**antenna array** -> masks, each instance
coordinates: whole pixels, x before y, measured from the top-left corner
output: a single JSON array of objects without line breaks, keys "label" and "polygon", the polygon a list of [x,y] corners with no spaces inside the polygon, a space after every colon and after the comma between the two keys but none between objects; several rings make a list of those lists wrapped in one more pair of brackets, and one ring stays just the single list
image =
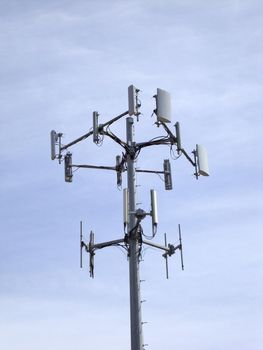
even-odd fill
[{"label": "antenna array", "polygon": [[[104,123],[99,125],[99,112],[93,111],[93,126],[92,130],[67,144],[62,145],[61,141],[63,134],[51,130],[51,160],[58,159],[59,163],[64,162],[66,182],[73,182],[73,168],[86,168],[115,171],[117,175],[117,186],[122,187],[122,173],[127,173],[127,187],[123,191],[123,218],[124,232],[121,238],[96,244],[94,232],[90,231],[89,242],[84,242],[82,222],[80,224],[80,264],[82,268],[82,255],[83,249],[89,254],[89,267],[90,277],[94,278],[94,258],[96,250],[112,246],[121,246],[126,250],[129,261],[130,291],[131,350],[143,350],[147,344],[143,344],[141,312],[141,305],[139,267],[142,246],[147,245],[163,251],[166,269],[166,277],[169,278],[168,267],[168,260],[176,251],[180,251],[182,271],[184,269],[181,230],[180,224],[178,228],[179,236],[179,244],[175,245],[167,243],[166,232],[164,236],[164,245],[153,242],[158,226],[157,195],[154,189],[150,190],[151,206],[151,211],[147,212],[140,208],[136,208],[135,195],[135,174],[144,172],[163,175],[166,190],[172,190],[172,182],[171,165],[169,159],[164,160],[162,170],[136,169],[135,164],[141,150],[147,147],[162,145],[176,148],[178,155],[184,155],[194,168],[197,180],[200,175],[209,176],[206,148],[198,144],[192,152],[193,159],[182,146],[179,121],[175,123],[175,136],[167,125],[172,119],[171,97],[167,91],[158,88],[155,96],[156,104],[154,111],[157,117],[156,126],[163,128],[165,135],[145,142],[136,143],[134,137],[134,115],[139,120],[141,103],[138,96],[139,90],[132,84],[128,89],[128,110]],[[72,159],[72,153],[68,151],[70,147],[92,136],[94,144],[100,144],[101,137],[108,136],[122,148],[122,155],[117,155],[115,165],[111,166],[84,164],[73,164]],[[122,140],[109,129],[110,125],[119,120],[126,115],[126,141]],[[152,236],[147,236],[143,233],[142,222],[148,215],[152,218]]]}]

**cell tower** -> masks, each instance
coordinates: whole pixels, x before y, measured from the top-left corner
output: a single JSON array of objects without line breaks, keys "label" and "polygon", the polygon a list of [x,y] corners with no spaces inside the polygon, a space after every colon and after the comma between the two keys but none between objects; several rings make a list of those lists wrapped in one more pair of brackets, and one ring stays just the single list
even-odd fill
[{"label": "cell tower", "polygon": [[[200,175],[209,176],[207,153],[203,146],[197,145],[190,156],[182,146],[179,121],[175,125],[175,135],[167,125],[172,120],[171,98],[169,93],[159,87],[155,96],[156,106],[154,112],[157,117],[156,126],[163,128],[165,135],[144,142],[136,143],[134,133],[134,116],[139,121],[141,104],[138,95],[140,90],[131,84],[128,89],[128,110],[105,123],[99,124],[99,115],[98,111],[93,111],[93,125],[92,130],[68,144],[62,145],[62,133],[57,133],[52,129],[51,134],[51,160],[58,159],[60,164],[64,160],[65,182],[72,182],[74,168],[88,168],[115,171],[117,175],[117,185],[122,186],[122,174],[127,172],[127,187],[123,191],[123,216],[124,232],[122,237],[115,240],[99,243],[95,243],[93,232],[91,230],[89,242],[83,242],[82,221],[80,225],[80,264],[82,268],[82,254],[83,248],[89,255],[89,266],[90,276],[94,278],[94,251],[111,246],[121,246],[126,249],[129,263],[130,307],[130,326],[131,350],[144,350],[141,314],[141,302],[139,268],[142,246],[147,245],[161,250],[166,263],[166,275],[168,279],[168,257],[172,256],[176,251],[180,252],[182,270],[184,269],[181,233],[180,225],[178,225],[179,233],[179,245],[167,244],[166,233],[164,237],[164,245],[158,244],[152,241],[156,234],[158,224],[157,197],[155,189],[150,190],[151,211],[147,212],[136,206],[135,195],[135,176],[136,172],[150,173],[164,175],[165,190],[172,190],[172,180],[170,160],[165,158],[162,170],[144,170],[135,168],[135,163],[142,149],[153,146],[164,145],[177,148],[178,157],[183,154],[195,170],[194,174],[197,180]],[[93,142],[99,146],[103,137],[107,136],[122,147],[122,155],[116,155],[116,162],[114,166],[102,166],[72,163],[72,154],[68,151],[70,147],[86,139],[93,135]],[[119,120],[126,115],[126,141],[122,140],[109,129],[110,125]],[[152,234],[151,239],[145,239],[142,228],[142,221],[146,216],[150,216],[152,223]]]}]

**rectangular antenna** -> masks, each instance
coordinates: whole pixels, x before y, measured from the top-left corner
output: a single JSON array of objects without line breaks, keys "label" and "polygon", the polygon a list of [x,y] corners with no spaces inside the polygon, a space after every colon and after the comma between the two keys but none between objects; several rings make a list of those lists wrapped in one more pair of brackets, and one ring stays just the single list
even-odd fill
[{"label": "rectangular antenna", "polygon": [[177,146],[177,150],[178,154],[179,152],[182,148],[181,142],[180,131],[180,126],[179,122],[176,122],[175,126],[176,132]]},{"label": "rectangular antenna", "polygon": [[171,121],[172,114],[171,111],[171,99],[170,94],[166,91],[159,88],[157,88],[156,103],[157,121],[165,123],[170,123]]},{"label": "rectangular antenna", "polygon": [[58,135],[53,129],[50,134],[51,142],[51,158],[52,160],[56,159],[56,143],[58,139]]},{"label": "rectangular antenna", "polygon": [[116,164],[117,180],[117,186],[120,187],[122,186],[122,176],[121,161],[121,157],[122,156],[118,155],[116,157]]},{"label": "rectangular antenna", "polygon": [[97,144],[99,141],[98,124],[98,117],[99,115],[97,111],[94,111],[93,114],[93,142]]},{"label": "rectangular antenna", "polygon": [[151,208],[152,224],[153,228],[157,226],[158,224],[158,219],[157,202],[157,195],[155,190],[151,189],[150,191],[151,195]]},{"label": "rectangular antenna", "polygon": [[172,183],[171,168],[169,159],[165,159],[163,165],[164,173],[165,185],[165,189],[168,190],[172,190]]},{"label": "rectangular antenna", "polygon": [[209,176],[208,158],[207,153],[207,152],[204,146],[200,145],[196,145],[196,151],[197,159],[198,171],[199,175],[208,176]]},{"label": "rectangular antenna", "polygon": [[138,109],[139,107],[138,100],[138,96],[137,95],[139,91],[134,85],[130,85],[128,88],[128,108],[129,114],[130,116],[134,115],[138,115],[139,113]]},{"label": "rectangular antenna", "polygon": [[65,156],[64,160],[65,172],[65,182],[72,182],[73,175],[72,168],[72,155],[69,151]]},{"label": "rectangular antenna", "polygon": [[123,218],[124,228],[128,225],[129,221],[129,212],[128,208],[129,200],[129,193],[127,188],[126,187],[123,191]]}]

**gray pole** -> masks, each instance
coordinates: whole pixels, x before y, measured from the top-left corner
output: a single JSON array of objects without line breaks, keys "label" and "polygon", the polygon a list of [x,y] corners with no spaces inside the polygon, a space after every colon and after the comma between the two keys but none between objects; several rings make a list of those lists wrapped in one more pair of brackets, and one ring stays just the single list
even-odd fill
[{"label": "gray pole", "polygon": [[[135,190],[136,183],[135,172],[134,159],[132,155],[128,153],[127,158],[127,180],[129,196],[129,217],[128,232],[130,233],[129,242],[129,269],[130,291],[130,315],[131,337],[131,350],[143,350],[143,343],[141,315],[140,281],[139,274],[139,250],[138,239],[136,231],[132,231],[136,224],[136,218],[134,213],[136,209]],[[134,122],[132,117],[128,117],[126,121],[127,143],[130,147],[134,145],[134,129],[133,124]]]},{"label": "gray pole", "polygon": [[[130,314],[131,350],[143,350],[147,344],[144,344],[143,337],[141,313],[141,303],[139,270],[140,264],[140,252],[143,244],[165,251],[163,255],[166,261],[167,279],[168,277],[167,258],[174,254],[179,248],[181,255],[181,262],[182,270],[184,270],[182,248],[181,232],[179,224],[179,244],[175,246],[166,242],[166,236],[164,246],[143,239],[142,228],[137,224],[147,215],[151,215],[153,226],[157,225],[157,216],[155,191],[151,190],[152,211],[148,213],[141,209],[136,212],[136,201],[135,197],[136,191],[136,172],[164,174],[165,190],[172,190],[170,163],[168,159],[164,161],[164,167],[162,171],[135,169],[135,157],[139,154],[140,150],[146,147],[160,145],[169,145],[171,148],[176,145],[178,154],[183,154],[186,158],[195,168],[195,175],[198,180],[200,175],[208,175],[207,157],[205,149],[200,145],[192,152],[194,155],[194,161],[181,145],[179,122],[176,123],[176,136],[171,132],[166,123],[171,121],[171,114],[170,97],[169,93],[161,89],[157,89],[156,102],[157,127],[162,126],[167,134],[146,142],[135,143],[134,134],[134,120],[132,116],[140,116],[138,110],[141,104],[138,98],[138,92],[141,91],[132,85],[128,87],[129,110],[115,117],[109,121],[103,124],[97,124],[98,113],[93,111],[93,129],[89,132],[73,141],[63,146],[61,144],[62,133],[56,133],[53,129],[51,132],[51,160],[58,159],[60,165],[65,159],[65,182],[72,182],[73,168],[90,168],[116,171],[117,175],[117,184],[121,185],[121,181],[120,175],[127,170],[127,188],[124,193],[125,204],[124,211],[124,226],[125,236],[121,239],[114,240],[94,244],[94,234],[91,230],[89,243],[83,242],[82,227],[82,221],[80,228],[80,264],[82,268],[82,252],[84,248],[90,257],[90,276],[94,278],[94,256],[96,250],[112,246],[120,246],[128,250],[129,266]],[[69,151],[65,156],[61,153],[79,142],[87,138],[92,135],[94,136],[93,140],[97,145],[100,140],[99,135],[103,135],[107,136],[124,148],[125,152],[122,157],[117,155],[116,166],[102,166],[79,164],[72,164],[72,155]],[[114,134],[108,130],[108,127],[116,121],[127,115],[126,122],[126,143]],[[56,151],[56,146],[58,146],[58,154]],[[127,198],[128,200],[128,211],[127,208]]]}]

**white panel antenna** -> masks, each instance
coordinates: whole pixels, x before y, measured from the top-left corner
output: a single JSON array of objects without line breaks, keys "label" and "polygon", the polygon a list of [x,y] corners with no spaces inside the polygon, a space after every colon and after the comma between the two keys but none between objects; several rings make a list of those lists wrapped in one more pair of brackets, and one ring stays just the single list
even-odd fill
[{"label": "white panel antenna", "polygon": [[129,223],[129,211],[128,209],[129,205],[128,207],[129,201],[129,193],[127,188],[126,187],[123,191],[123,217],[124,229]]},{"label": "white panel antenna", "polygon": [[200,145],[196,145],[196,153],[197,157],[198,173],[199,175],[208,176],[209,176],[209,174],[208,159],[207,152],[204,146]]},{"label": "white panel antenna", "polygon": [[58,135],[53,129],[50,134],[51,142],[51,159],[54,160],[56,159],[56,144],[58,140]]},{"label": "white panel antenna", "polygon": [[99,113],[96,111],[94,111],[93,114],[93,142],[97,144],[99,143],[99,136],[98,127],[99,127],[98,123],[98,119]]},{"label": "white panel antenna", "polygon": [[158,223],[158,218],[157,201],[157,195],[155,190],[151,189],[150,191],[151,195],[151,210],[152,222],[153,230],[157,227]]},{"label": "white panel antenna", "polygon": [[171,121],[172,114],[171,111],[171,99],[170,94],[166,91],[159,88],[157,88],[156,103],[156,107],[157,121],[165,123],[170,123]]}]

